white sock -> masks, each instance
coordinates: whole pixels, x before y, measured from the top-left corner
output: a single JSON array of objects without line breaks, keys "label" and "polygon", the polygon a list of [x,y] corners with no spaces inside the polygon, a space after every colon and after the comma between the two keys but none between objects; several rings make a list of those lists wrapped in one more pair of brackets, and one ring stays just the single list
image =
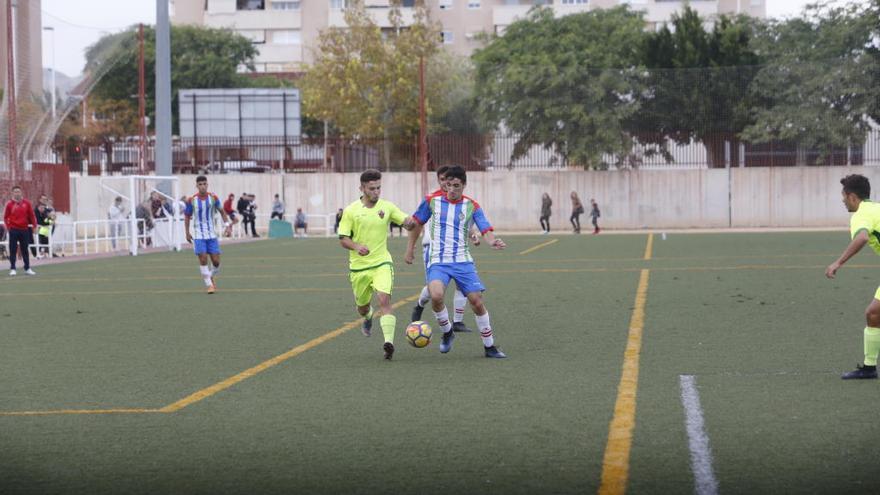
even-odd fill
[{"label": "white sock", "polygon": [[433,312],[437,320],[438,324],[444,334],[452,330],[452,326],[449,320],[448,312],[446,307],[444,306],[440,312]]},{"label": "white sock", "polygon": [[424,308],[430,300],[430,295],[427,286],[424,286],[421,292],[417,303],[419,306]]},{"label": "white sock", "polygon": [[480,333],[485,348],[486,347],[490,347],[494,345],[494,338],[490,323],[489,313],[487,311],[483,316],[475,315],[476,323]]},{"label": "white sock", "polygon": [[212,276],[216,276],[220,271],[220,267],[219,265],[212,267]]},{"label": "white sock", "polygon": [[467,298],[460,290],[456,289],[454,296],[454,314],[453,319],[454,323],[459,323],[463,322],[464,316],[464,312],[468,302]]},{"label": "white sock", "polygon": [[200,271],[202,275],[203,280],[207,288],[212,286],[211,277],[211,271],[210,267],[206,265],[202,267],[200,264]]}]

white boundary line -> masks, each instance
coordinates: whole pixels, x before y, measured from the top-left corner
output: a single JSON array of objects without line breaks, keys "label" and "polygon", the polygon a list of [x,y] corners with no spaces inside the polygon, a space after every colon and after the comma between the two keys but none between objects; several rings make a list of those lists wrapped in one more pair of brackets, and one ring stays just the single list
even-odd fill
[{"label": "white boundary line", "polygon": [[718,495],[718,482],[714,475],[712,455],[708,437],[705,432],[703,414],[694,375],[680,375],[681,400],[685,413],[685,424],[687,431],[692,470],[694,475],[695,493],[699,495]]}]

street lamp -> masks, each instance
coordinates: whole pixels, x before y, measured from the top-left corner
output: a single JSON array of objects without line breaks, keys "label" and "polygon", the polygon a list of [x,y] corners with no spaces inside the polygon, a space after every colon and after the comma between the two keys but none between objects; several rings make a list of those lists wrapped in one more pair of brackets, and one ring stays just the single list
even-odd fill
[{"label": "street lamp", "polygon": [[56,119],[56,73],[55,62],[56,64],[55,55],[55,31],[53,26],[47,26],[42,29],[52,33],[52,54],[51,71],[52,75],[51,80],[51,107],[52,113],[51,113],[53,121]]}]

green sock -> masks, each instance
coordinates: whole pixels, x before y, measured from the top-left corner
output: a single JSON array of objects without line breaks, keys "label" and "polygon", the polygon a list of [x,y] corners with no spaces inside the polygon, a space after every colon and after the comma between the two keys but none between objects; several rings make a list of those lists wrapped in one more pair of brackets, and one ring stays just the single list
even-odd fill
[{"label": "green sock", "polygon": [[864,349],[865,357],[864,364],[867,366],[876,366],[878,359],[878,353],[880,353],[880,328],[866,327],[864,331]]},{"label": "green sock", "polygon": [[381,325],[385,340],[387,342],[393,343],[395,329],[396,323],[396,317],[393,315],[383,315],[380,319],[380,325]]},{"label": "green sock", "polygon": [[370,306],[369,311],[365,316],[362,317],[366,320],[368,320],[372,319],[373,315],[373,308],[371,307]]}]

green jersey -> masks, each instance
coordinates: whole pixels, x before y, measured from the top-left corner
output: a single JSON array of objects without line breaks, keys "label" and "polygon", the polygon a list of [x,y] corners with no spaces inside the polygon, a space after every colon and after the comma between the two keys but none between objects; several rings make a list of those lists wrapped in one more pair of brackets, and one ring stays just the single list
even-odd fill
[{"label": "green jersey", "polygon": [[850,224],[851,237],[854,238],[861,230],[866,230],[868,234],[868,243],[875,253],[880,254],[880,204],[872,202],[864,199],[860,204],[858,210],[851,215]]},{"label": "green jersey", "polygon": [[407,215],[391,202],[381,199],[372,207],[366,207],[360,199],[345,207],[338,228],[338,236],[343,237],[349,237],[356,243],[366,246],[370,251],[368,255],[362,256],[354,250],[350,251],[350,271],[360,271],[392,263],[392,258],[387,248],[387,240],[390,222],[401,225],[406,219]]}]

